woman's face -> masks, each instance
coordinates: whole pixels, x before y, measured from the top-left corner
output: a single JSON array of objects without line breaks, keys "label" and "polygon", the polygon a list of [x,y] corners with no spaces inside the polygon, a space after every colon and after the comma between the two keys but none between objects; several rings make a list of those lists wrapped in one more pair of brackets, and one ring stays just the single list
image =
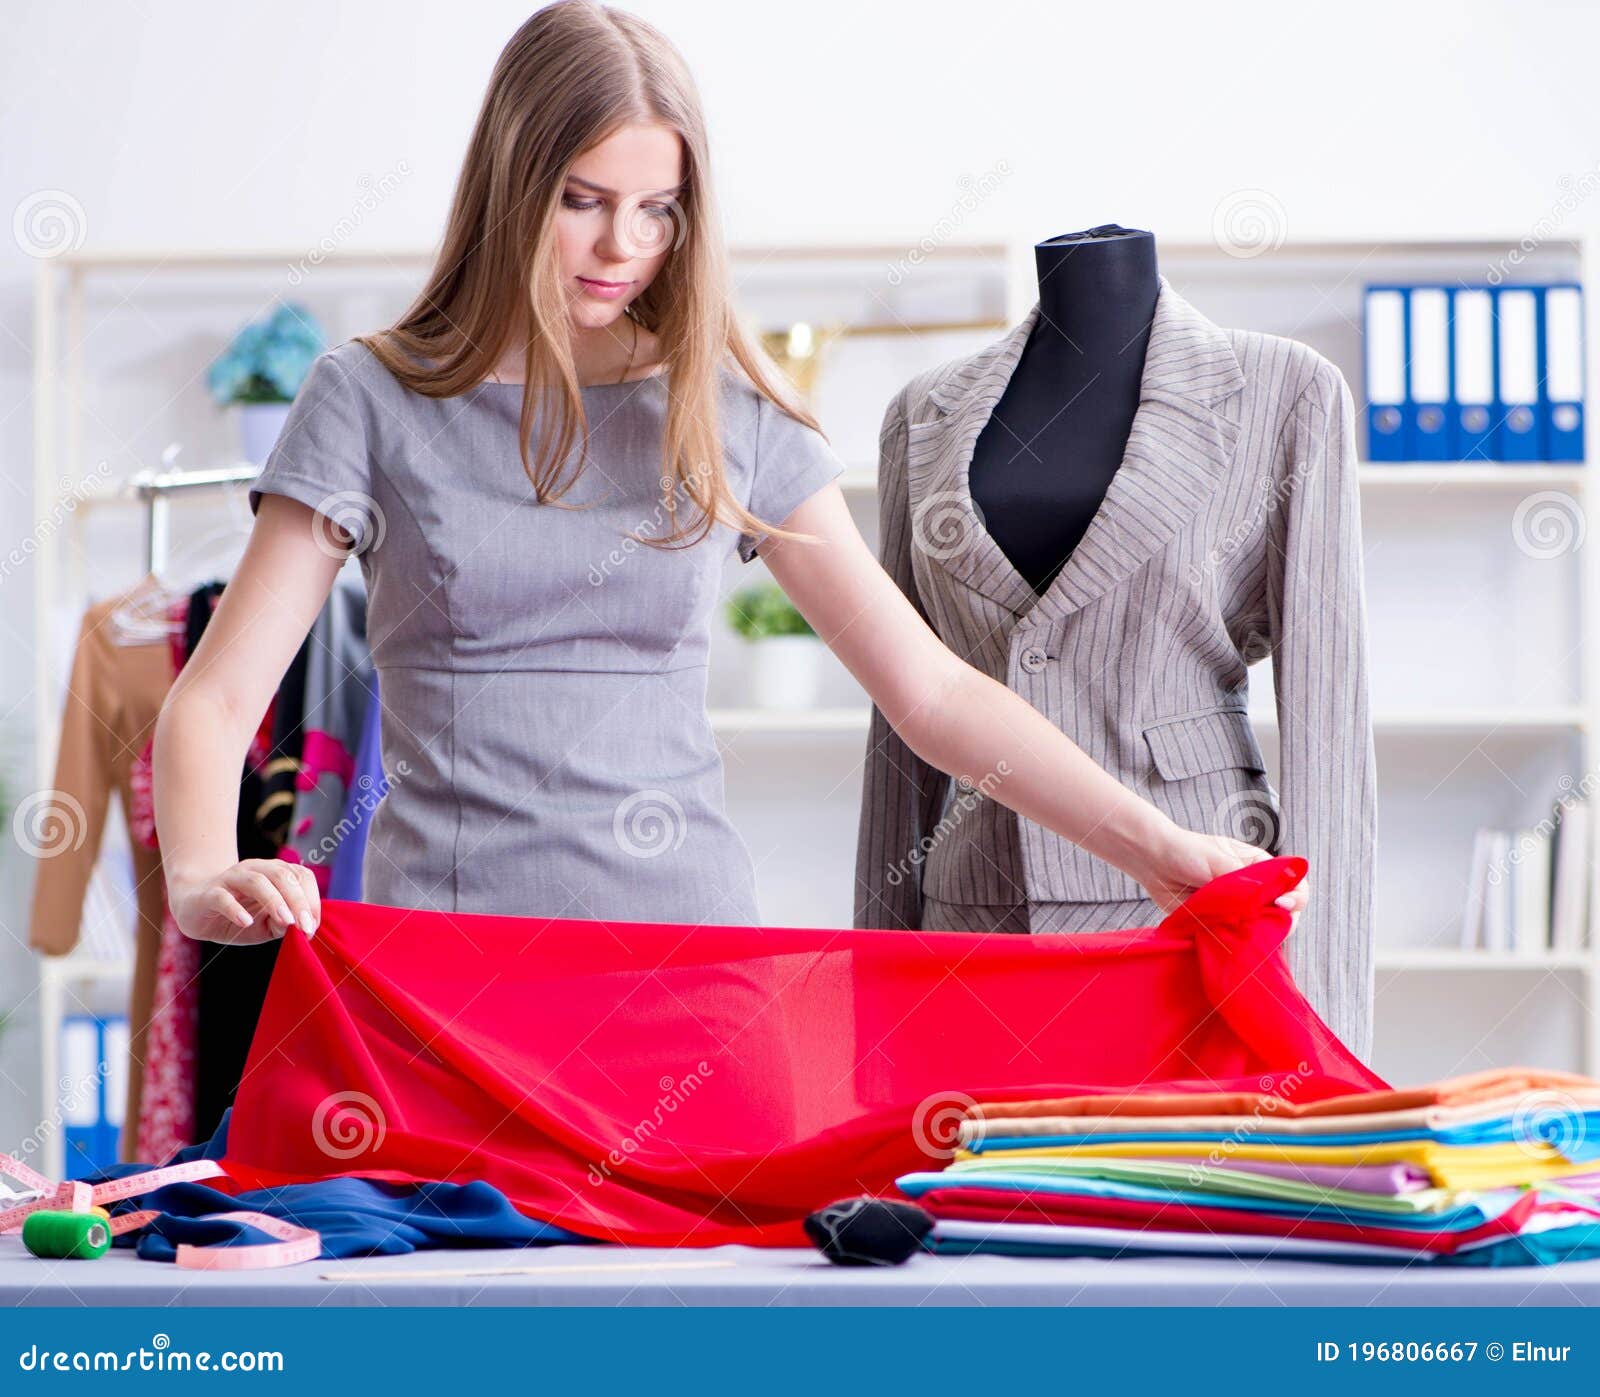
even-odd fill
[{"label": "woman's face", "polygon": [[656,123],[624,126],[577,158],[571,167],[555,220],[561,276],[569,297],[569,312],[574,329],[597,329],[613,323],[656,276],[670,254],[683,241],[685,215],[678,201],[683,179],[683,145],[676,131]]}]

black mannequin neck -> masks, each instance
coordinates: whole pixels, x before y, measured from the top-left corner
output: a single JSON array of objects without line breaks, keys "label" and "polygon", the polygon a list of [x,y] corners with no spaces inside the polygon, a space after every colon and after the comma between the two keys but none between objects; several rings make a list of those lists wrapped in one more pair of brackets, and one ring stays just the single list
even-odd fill
[{"label": "black mannequin neck", "polygon": [[1053,238],[1036,246],[1035,256],[1041,314],[1028,348],[1037,340],[1046,351],[1066,350],[1098,370],[1106,367],[1106,357],[1120,357],[1127,346],[1149,330],[1159,292],[1159,277],[1154,238],[1148,232],[1104,224],[1098,228]]}]

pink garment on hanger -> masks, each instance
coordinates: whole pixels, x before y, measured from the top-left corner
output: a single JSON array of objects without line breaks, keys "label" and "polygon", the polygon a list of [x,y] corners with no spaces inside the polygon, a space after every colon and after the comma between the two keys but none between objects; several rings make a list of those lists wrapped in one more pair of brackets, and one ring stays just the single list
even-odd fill
[{"label": "pink garment on hanger", "polygon": [[[172,916],[163,892],[163,918],[150,1025],[147,1038],[136,1140],[136,1158],[160,1164],[179,1148],[194,1143],[198,1004],[201,946],[183,933]],[[133,838],[150,849],[158,847],[154,818],[152,757],[153,744],[148,744],[133,764],[129,778],[134,798],[128,820]],[[187,616],[188,597],[174,601],[167,612],[175,627],[168,640],[175,674],[185,660],[182,625]]]}]

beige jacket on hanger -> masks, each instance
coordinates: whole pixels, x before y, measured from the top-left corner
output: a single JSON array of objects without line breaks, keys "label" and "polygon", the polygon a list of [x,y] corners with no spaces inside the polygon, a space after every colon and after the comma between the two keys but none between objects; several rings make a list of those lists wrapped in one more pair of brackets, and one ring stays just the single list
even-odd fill
[{"label": "beige jacket on hanger", "polygon": [[[98,858],[112,794],[117,794],[125,819],[132,799],[129,770],[150,739],[163,700],[173,681],[173,665],[167,640],[133,645],[115,644],[110,617],[125,600],[148,589],[154,580],[147,577],[132,589],[89,607],[82,618],[66,697],[51,806],[37,827],[48,834],[45,853],[37,858],[29,927],[30,946],[47,955],[65,955],[77,946],[88,883]],[[133,912],[134,966],[129,1015],[131,1069],[128,1074],[127,1123],[138,1122],[145,1036],[149,1025],[164,906],[164,889],[159,852],[131,840],[136,902]]]},{"label": "beige jacket on hanger", "polygon": [[[1162,280],[1144,367],[1140,401],[1122,463],[1086,535],[1042,597],[1013,567],[975,513],[966,479],[975,443],[1005,388],[1038,315],[1038,306],[997,344],[914,379],[887,409],[879,447],[880,559],[931,626],[956,653],[1021,695],[1111,773],[1188,828],[1228,834],[1310,860],[1310,901],[1287,945],[1292,972],[1312,1003],[1352,1051],[1369,1054],[1372,1015],[1375,798],[1353,401],[1339,370],[1307,346],[1267,334],[1219,329]],[[1135,880],[989,797],[987,779],[961,790],[914,754],[873,707],[866,754],[854,918],[857,927],[920,928],[924,896],[953,904],[1028,905],[1036,928],[1094,929],[1098,907],[1144,899]],[[1271,787],[1246,709],[1249,666],[1270,655],[1276,677],[1281,796]]]}]

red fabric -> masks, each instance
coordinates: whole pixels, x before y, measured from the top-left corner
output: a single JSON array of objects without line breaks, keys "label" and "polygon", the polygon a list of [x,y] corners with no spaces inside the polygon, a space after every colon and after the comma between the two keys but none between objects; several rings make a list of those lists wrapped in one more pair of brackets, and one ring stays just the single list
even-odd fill
[{"label": "red fabric", "polygon": [[975,1221],[1135,1228],[1156,1231],[1231,1233],[1359,1242],[1443,1253],[1453,1252],[1467,1242],[1517,1233],[1534,1213],[1572,1209],[1572,1203],[1546,1199],[1530,1189],[1498,1216],[1471,1229],[1454,1231],[1411,1229],[1307,1219],[1240,1208],[1087,1195],[1003,1194],[996,1191],[954,1187],[929,1190],[915,1201],[938,1218]]},{"label": "red fabric", "polygon": [[1293,985],[1281,947],[1290,918],[1273,900],[1304,877],[1304,859],[1272,859],[1206,886],[1157,928],[1072,936],[664,925],[445,914],[328,900],[314,938],[292,929],[282,946],[230,1125],[227,1169],[244,1188],[349,1174],[396,1180],[488,1180],[528,1214],[598,1238],[645,1245],[804,1244],[803,1215],[848,1194],[891,1194],[896,1176],[948,1156],[954,1120],[970,1098],[1013,1099],[1190,1082],[1232,1089],[1269,1089],[1299,1101],[1388,1086],[1342,1046]]}]

